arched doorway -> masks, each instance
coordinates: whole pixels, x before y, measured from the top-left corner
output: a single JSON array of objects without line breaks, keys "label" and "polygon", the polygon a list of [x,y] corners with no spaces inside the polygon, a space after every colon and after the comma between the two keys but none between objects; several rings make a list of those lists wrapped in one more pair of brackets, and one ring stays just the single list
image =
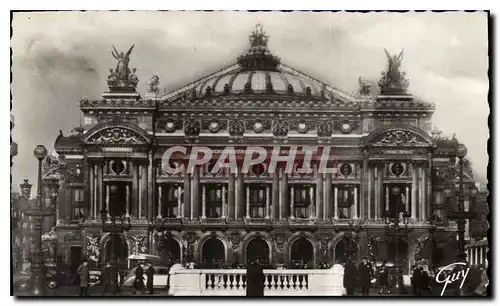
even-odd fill
[{"label": "arched doorway", "polygon": [[314,252],[312,243],[308,239],[304,238],[300,238],[292,243],[290,251],[290,264],[291,268],[301,268],[312,267],[314,264]]},{"label": "arched doorway", "polygon": [[211,237],[203,243],[202,250],[201,254],[202,262],[213,265],[218,264],[223,264],[225,261],[225,251],[224,244],[220,240],[215,237]]},{"label": "arched doorway", "polygon": [[347,261],[348,259],[355,260],[357,259],[357,243],[352,239],[347,237],[343,237],[340,241],[337,242],[334,248],[334,258],[333,262],[336,264],[340,264],[344,265]]},{"label": "arched doorway", "polygon": [[181,263],[181,251],[179,243],[170,235],[161,235],[158,242],[158,247],[157,251],[159,256],[167,263],[170,264],[177,263]]},{"label": "arched doorway", "polygon": [[262,261],[270,261],[269,254],[270,256],[270,251],[267,243],[262,238],[258,237],[257,238],[253,238],[247,245],[246,250],[246,259],[247,263],[251,261],[256,261],[254,260],[258,259]]},{"label": "arched doorway", "polygon": [[115,261],[119,264],[126,264],[129,255],[127,242],[122,234],[118,234],[112,233],[106,241],[104,245],[103,260],[104,263],[111,260]]},{"label": "arched doorway", "polygon": [[387,261],[395,264],[399,264],[403,270],[403,274],[409,274],[409,268],[408,253],[409,249],[408,244],[404,239],[396,238],[389,241],[388,245],[387,254]]}]

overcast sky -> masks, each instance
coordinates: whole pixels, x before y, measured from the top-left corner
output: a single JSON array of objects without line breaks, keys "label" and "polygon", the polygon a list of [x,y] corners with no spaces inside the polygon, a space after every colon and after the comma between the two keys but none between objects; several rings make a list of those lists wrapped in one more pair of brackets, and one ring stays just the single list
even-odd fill
[{"label": "overcast sky", "polygon": [[270,51],[281,58],[282,62],[347,92],[356,90],[358,77],[363,76],[376,82],[386,64],[385,47],[393,54],[404,48],[403,68],[410,80],[410,92],[437,105],[433,123],[450,136],[454,133],[467,146],[477,178],[485,180],[488,161],[487,147],[489,106],[487,101],[488,85],[488,42],[486,13],[371,13],[367,14],[343,13],[331,13],[161,12],[77,12],[45,13],[14,13],[12,45],[13,52],[13,111],[15,118],[14,140],[19,144],[19,155],[15,157],[12,176],[14,191],[25,177],[36,183],[36,160],[32,153],[36,144],[43,144],[51,151],[60,128],[65,132],[79,124],[81,116],[78,105],[81,98],[99,99],[101,93],[107,90],[106,81],[109,68],[114,68],[116,63],[111,54],[111,45],[124,52],[135,43],[129,67],[136,68],[140,83],[138,90],[143,94],[148,77],[155,73],[159,75],[161,86],[171,90],[235,62],[237,56],[248,49],[248,36],[260,21],[269,37]]}]

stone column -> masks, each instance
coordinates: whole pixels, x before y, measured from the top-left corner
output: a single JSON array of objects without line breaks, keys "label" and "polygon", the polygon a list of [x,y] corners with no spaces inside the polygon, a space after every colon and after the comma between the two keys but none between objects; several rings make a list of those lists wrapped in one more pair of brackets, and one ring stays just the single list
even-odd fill
[{"label": "stone column", "polygon": [[289,213],[290,219],[294,219],[295,218],[294,213],[294,199],[295,201],[294,194],[294,186],[292,185],[290,189],[290,215]]},{"label": "stone column", "polygon": [[369,213],[367,205],[367,201],[368,202],[366,198],[367,196],[365,192],[366,190],[366,185],[368,174],[369,176],[368,169],[368,156],[367,152],[364,152],[363,157],[363,162],[361,168],[360,187],[359,200],[360,202],[359,217],[364,218],[369,218]]},{"label": "stone column", "polygon": [[386,212],[390,210],[389,207],[389,186],[386,186],[385,189],[385,211],[383,212]]},{"label": "stone column", "polygon": [[339,219],[338,214],[338,186],[336,185],[334,185],[334,219],[337,220]]},{"label": "stone column", "polygon": [[[94,196],[95,192],[94,187],[95,189],[94,178],[94,166],[90,163],[88,167],[89,177],[89,188],[88,186],[89,192],[88,196],[90,205],[88,215],[90,219],[94,219],[96,218],[95,211],[95,205]],[[51,197],[49,194],[49,198]]]},{"label": "stone column", "polygon": [[103,193],[104,184],[103,179],[103,170],[104,164],[101,162],[97,165],[98,169],[98,176],[97,181],[98,199],[99,213],[98,215],[100,219],[101,217],[100,211],[104,211],[105,209],[103,201],[104,198]]},{"label": "stone column", "polygon": [[250,218],[250,186],[248,185],[246,185],[246,211],[245,218]]},{"label": "stone column", "polygon": [[279,209],[280,197],[280,191],[279,187],[280,183],[279,176],[279,172],[275,171],[273,178],[272,189],[272,202],[271,200],[272,209],[270,214],[272,219],[273,218],[278,218],[279,220],[280,207]]},{"label": "stone column", "polygon": [[368,168],[368,197],[367,201],[368,205],[367,209],[368,213],[368,218],[371,219],[372,217],[372,202],[373,194],[372,196],[373,190],[373,181],[374,183],[373,174],[373,168],[369,167],[371,168]]},{"label": "stone column", "polygon": [[202,185],[202,213],[201,217],[202,219],[206,219],[206,186],[204,185]]},{"label": "stone column", "polygon": [[227,206],[226,201],[226,187],[223,183],[222,188],[222,203],[221,214],[221,218],[224,219],[226,218],[226,210]]},{"label": "stone column", "polygon": [[158,184],[158,204],[157,202],[158,208],[158,214],[157,218],[160,219],[162,219],[162,188],[161,184]]},{"label": "stone column", "polygon": [[433,200],[432,193],[432,171],[433,163],[432,154],[433,153],[429,152],[427,157],[427,161],[428,167],[426,173],[426,199],[427,205],[426,214],[426,218],[432,217],[432,204]]},{"label": "stone column", "polygon": [[312,187],[311,186],[309,191],[310,195],[310,201],[308,215],[309,213],[309,219],[313,218],[314,206],[314,198],[315,200],[314,193],[314,188]]},{"label": "stone column", "polygon": [[200,201],[200,191],[199,187],[200,183],[200,170],[199,166],[195,166],[194,168],[193,177],[192,199],[191,208],[191,219],[197,218],[201,215],[199,213]]},{"label": "stone column", "polygon": [[236,217],[234,213],[235,209],[235,175],[236,174],[232,173],[233,169],[231,169],[229,174],[228,189],[228,212],[227,214],[229,219]]},{"label": "stone column", "polygon": [[109,209],[110,207],[109,203],[110,199],[110,184],[108,184],[110,183],[106,184],[106,195],[105,210],[107,211],[107,215],[108,219],[110,217],[110,213]]},{"label": "stone column", "polygon": [[154,164],[153,157],[153,153],[149,151],[148,156],[147,187],[147,212],[148,218],[151,222],[152,221],[155,215],[154,208],[155,204],[156,178],[156,165]]},{"label": "stone column", "polygon": [[286,213],[286,209],[290,207],[289,198],[288,177],[288,175],[281,166],[280,171],[280,177],[282,181],[282,186],[281,190],[282,200],[280,212],[280,216],[284,218],[286,218],[287,214]]},{"label": "stone column", "polygon": [[354,219],[358,219],[358,188],[356,185],[354,188],[354,215],[353,217]]},{"label": "stone column", "polygon": [[138,173],[138,166],[136,161],[134,161],[132,167],[132,190],[131,217],[134,218],[138,218],[138,199],[139,189],[138,184],[139,186]]},{"label": "stone column", "polygon": [[377,175],[375,183],[374,198],[374,219],[377,220],[378,220],[380,212],[380,199],[381,195],[380,188],[384,188],[380,186],[380,181],[381,177],[378,165],[376,165],[374,170],[376,171],[376,175]]},{"label": "stone column", "polygon": [[380,218],[384,217],[381,214],[380,208],[385,207],[384,200],[384,185],[383,181],[384,177],[384,171],[385,167],[386,166],[382,165],[378,167],[378,171],[379,177],[378,175],[379,191],[379,205],[378,214],[379,218]]},{"label": "stone column", "polygon": [[99,211],[100,209],[98,201],[98,176],[97,174],[98,170],[97,165],[93,165],[93,201],[94,217],[95,219],[99,219],[100,217]]},{"label": "stone column", "polygon": [[141,193],[142,197],[141,202],[141,207],[140,211],[141,213],[140,215],[141,219],[149,218],[148,217],[148,193],[147,189],[148,183],[147,178],[148,180],[148,169],[146,164],[142,164],[144,165],[141,165]]},{"label": "stone column", "polygon": [[425,187],[424,182],[423,169],[422,167],[418,167],[419,177],[419,185],[418,189],[419,195],[419,219],[421,219],[421,221],[424,217],[424,191]]},{"label": "stone column", "polygon": [[235,220],[236,220],[240,219],[244,214],[243,213],[245,201],[244,194],[244,177],[242,172],[241,165],[236,169],[238,169],[236,187],[236,193],[235,214]]},{"label": "stone column", "polygon": [[331,193],[332,177],[330,173],[326,173],[325,176],[324,200],[323,213],[323,220],[327,220],[332,215],[330,214],[331,208]]},{"label": "stone column", "polygon": [[316,202],[317,200],[316,207],[316,213],[315,217],[318,219],[322,218],[324,204],[323,189],[324,184],[323,173],[317,173],[316,192]]},{"label": "stone column", "polygon": [[142,215],[142,203],[143,199],[142,192],[143,187],[142,183],[142,178],[143,177],[139,178],[142,172],[142,166],[140,165],[138,165],[138,195],[137,208],[138,206],[137,213],[137,218],[140,219],[141,219]]},{"label": "stone column", "polygon": [[190,217],[191,215],[191,175],[186,171],[185,170],[184,179],[184,201],[183,206],[184,208],[183,213],[183,217]]},{"label": "stone column", "polygon": [[127,218],[130,217],[129,213],[130,205],[130,197],[129,186],[127,183],[126,188],[126,216]]},{"label": "stone column", "polygon": [[177,188],[178,197],[177,200],[177,218],[182,218],[182,198],[181,193],[182,189],[179,185]]},{"label": "stone column", "polygon": [[269,209],[270,211],[270,190],[269,185],[266,184],[266,211],[265,218],[268,219],[270,218]]},{"label": "stone column", "polygon": [[409,185],[406,185],[405,196],[405,210],[408,211],[409,211],[409,196],[410,192],[409,189]]},{"label": "stone column", "polygon": [[418,169],[414,163],[411,164],[412,168],[412,175],[411,196],[411,219],[416,220],[417,218],[417,169]]}]

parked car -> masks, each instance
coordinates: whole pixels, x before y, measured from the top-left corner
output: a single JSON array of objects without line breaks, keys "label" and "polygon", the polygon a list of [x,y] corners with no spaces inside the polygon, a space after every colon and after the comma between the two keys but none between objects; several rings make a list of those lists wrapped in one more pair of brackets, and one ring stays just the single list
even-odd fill
[{"label": "parked car", "polygon": [[[16,291],[25,290],[27,290],[29,287],[31,279],[31,273],[28,269],[27,271],[20,271],[17,273],[13,275],[13,279],[14,287]],[[46,283],[47,287],[52,289],[57,287],[58,285],[55,270],[48,269],[46,275]]]},{"label": "parked car", "polygon": [[[153,280],[153,284],[154,288],[167,289],[169,284],[169,268],[165,266],[154,266],[155,272]],[[133,287],[135,279],[135,272],[138,267],[133,267],[128,274],[125,279],[123,285],[125,287]],[[147,276],[144,272],[144,284],[146,287],[147,280]]]}]

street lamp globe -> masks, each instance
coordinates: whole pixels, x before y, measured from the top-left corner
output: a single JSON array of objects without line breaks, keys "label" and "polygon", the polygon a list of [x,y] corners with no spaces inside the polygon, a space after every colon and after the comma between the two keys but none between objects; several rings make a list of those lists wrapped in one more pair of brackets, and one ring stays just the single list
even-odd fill
[{"label": "street lamp globe", "polygon": [[34,149],[34,154],[35,156],[38,160],[42,160],[47,156],[48,152],[45,146],[41,145],[39,145]]},{"label": "street lamp globe", "polygon": [[467,149],[465,145],[463,144],[459,144],[456,150],[457,154],[458,157],[461,158],[465,157],[467,154]]}]

